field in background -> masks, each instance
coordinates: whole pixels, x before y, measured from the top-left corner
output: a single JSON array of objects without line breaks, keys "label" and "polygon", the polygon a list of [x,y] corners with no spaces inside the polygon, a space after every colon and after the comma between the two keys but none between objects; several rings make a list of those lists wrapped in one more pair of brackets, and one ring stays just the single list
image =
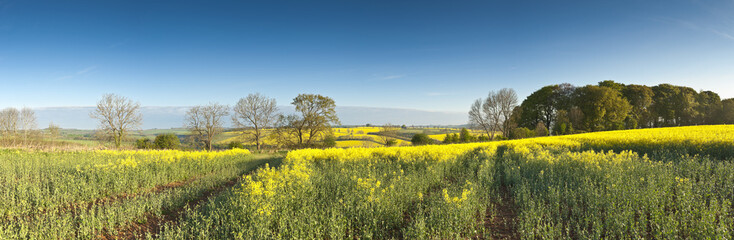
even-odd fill
[{"label": "field in background", "polygon": [[[363,147],[379,147],[384,146],[379,134],[380,127],[336,127],[332,129],[332,133],[336,138],[336,148]],[[394,138],[397,142],[397,146],[407,146],[412,145],[410,141],[413,135],[420,133],[426,134],[433,139],[442,142],[447,133],[452,134],[458,134],[461,128],[408,128],[404,129],[400,128]],[[226,144],[233,141],[238,141],[248,145],[254,145],[254,140],[242,135],[242,131],[229,131],[222,134],[216,143],[221,144]],[[486,135],[484,132],[476,130],[470,130],[473,136]],[[270,139],[266,139],[264,143],[270,145],[276,144],[274,140]],[[265,130],[266,133],[270,130]]]},{"label": "field in background", "polygon": [[[335,127],[332,134],[337,137],[336,146],[340,148],[359,147],[378,147],[383,146],[379,137],[376,133],[380,131],[379,127]],[[460,128],[408,128],[406,129],[399,129],[396,139],[398,146],[406,146],[411,145],[410,140],[414,134],[423,133],[438,141],[443,141],[446,133],[460,133]],[[60,138],[54,140],[78,145],[87,148],[98,148],[106,145],[95,138],[93,130],[62,129]],[[131,133],[129,138],[134,139],[145,137],[152,139],[161,134],[173,133],[183,139],[191,134],[187,129],[177,128],[179,129],[151,129]],[[217,136],[214,140],[215,144],[224,145],[234,141],[241,142],[246,145],[254,145],[254,140],[247,136],[244,136],[242,131],[228,130]],[[264,143],[268,145],[274,145],[277,143],[273,139],[265,138]],[[484,134],[483,131],[471,130],[471,133],[476,136]],[[130,148],[133,143],[126,143]],[[265,129],[266,134],[271,130]]]}]

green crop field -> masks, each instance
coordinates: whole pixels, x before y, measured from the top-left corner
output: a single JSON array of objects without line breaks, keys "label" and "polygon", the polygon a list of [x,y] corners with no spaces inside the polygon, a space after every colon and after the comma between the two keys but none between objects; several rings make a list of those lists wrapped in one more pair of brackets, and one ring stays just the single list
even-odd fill
[{"label": "green crop field", "polygon": [[636,238],[734,239],[734,126],[721,125],[617,131],[480,143],[419,146],[415,147],[306,149],[290,151],[285,158],[271,155],[253,155],[244,149],[219,152],[143,151],[34,152],[7,150],[0,153],[0,239],[114,239],[137,238],[166,239],[487,239],[504,238],[537,239],[589,238],[626,239]]}]

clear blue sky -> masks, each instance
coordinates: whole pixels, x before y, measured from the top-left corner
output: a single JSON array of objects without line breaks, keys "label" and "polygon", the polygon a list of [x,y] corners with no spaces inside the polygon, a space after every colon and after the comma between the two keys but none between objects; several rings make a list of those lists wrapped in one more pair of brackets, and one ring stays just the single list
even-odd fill
[{"label": "clear blue sky", "polygon": [[277,98],[279,105],[287,105],[298,93],[318,93],[335,98],[337,105],[410,108],[443,111],[467,111],[473,100],[485,96],[488,91],[507,87],[516,89],[522,99],[533,91],[547,84],[567,82],[577,85],[593,84],[606,79],[627,83],[648,84],[671,83],[717,92],[724,98],[734,97],[734,1],[407,1],[51,1],[0,1],[0,107],[92,106],[105,93],[116,93],[139,101],[146,106],[192,106],[212,101],[229,104],[253,91]]}]

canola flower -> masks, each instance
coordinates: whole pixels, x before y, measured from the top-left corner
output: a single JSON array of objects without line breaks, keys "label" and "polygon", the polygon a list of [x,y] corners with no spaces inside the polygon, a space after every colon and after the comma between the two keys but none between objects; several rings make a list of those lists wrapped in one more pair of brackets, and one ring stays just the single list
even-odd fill
[{"label": "canola flower", "polygon": [[210,161],[219,158],[250,154],[249,150],[245,149],[234,149],[230,150],[214,152],[196,151],[164,150],[147,150],[143,151],[125,150],[120,151],[110,150],[100,150],[91,152],[93,158],[98,160],[94,162],[102,162],[85,166],[77,165],[76,170],[80,172],[94,170],[103,170],[107,171],[119,169],[134,168],[144,164],[156,164],[160,163],[167,164],[173,164],[183,160],[190,161]]},{"label": "canola flower", "polygon": [[[645,166],[667,165],[651,160],[646,154],[661,150],[670,151],[685,150],[679,154],[699,154],[717,156],[731,156],[734,151],[734,126],[707,126],[630,130],[478,143],[381,148],[317,149],[303,149],[289,152],[280,169],[267,168],[247,177],[238,192],[248,202],[243,207],[256,216],[270,219],[264,222],[273,224],[286,203],[293,204],[294,193],[309,193],[313,181],[319,177],[315,166],[327,167],[336,164],[337,168],[330,177],[342,175],[349,180],[349,186],[340,186],[336,189],[354,189],[350,194],[359,201],[346,201],[342,195],[337,200],[340,206],[369,208],[372,213],[410,204],[401,201],[425,204],[440,203],[446,212],[434,216],[447,216],[462,213],[472,219],[479,205],[477,201],[486,201],[487,183],[467,181],[463,184],[450,182],[435,190],[429,190],[428,186],[418,187],[405,194],[406,186],[414,183],[415,178],[409,175],[417,166],[432,173],[447,171],[440,166],[460,166],[468,158],[477,157],[482,160],[480,168],[491,168],[495,157],[504,158],[506,166],[503,170],[506,180],[512,180],[519,185],[542,180],[540,193],[546,194],[553,199],[562,199],[563,179],[577,177],[582,179],[590,175],[596,177],[588,179],[610,182],[601,188],[611,191],[627,190],[625,184],[613,181],[622,174],[641,173],[627,180],[644,187],[661,182],[644,174]],[[691,186],[690,176],[668,176],[674,186]],[[408,166],[405,171],[401,169],[379,172],[387,166]],[[516,200],[527,206],[540,206],[524,202],[533,196]],[[519,189],[515,194],[536,194],[526,189]],[[442,238],[461,238],[449,235]],[[482,173],[491,175],[491,170]],[[496,181],[490,177],[485,181]],[[347,170],[344,166],[353,167]],[[606,193],[602,191],[593,194]],[[472,224],[457,224],[463,226]]]}]

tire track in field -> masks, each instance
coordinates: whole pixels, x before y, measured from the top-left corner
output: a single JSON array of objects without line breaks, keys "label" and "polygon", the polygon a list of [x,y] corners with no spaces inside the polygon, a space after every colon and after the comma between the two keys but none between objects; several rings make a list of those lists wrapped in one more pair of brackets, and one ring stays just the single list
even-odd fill
[{"label": "tire track in field", "polygon": [[488,239],[520,239],[516,226],[517,212],[517,207],[514,202],[514,200],[507,185],[502,185],[499,189],[500,195],[498,199],[493,202],[494,208],[488,208],[487,210],[485,222],[485,228],[490,230],[489,236],[484,237]]},{"label": "tire track in field", "polygon": [[155,236],[160,232],[162,226],[170,222],[174,222],[179,219],[187,208],[191,209],[212,197],[220,194],[226,190],[232,187],[237,183],[241,176],[238,176],[227,181],[217,186],[205,190],[197,197],[189,200],[182,206],[167,212],[160,216],[156,216],[148,213],[143,216],[144,221],[137,221],[125,227],[118,230],[116,235],[113,235],[106,231],[99,235],[98,234],[98,239],[142,239],[148,234]]},{"label": "tire track in field", "polygon": [[106,240],[111,239],[140,239],[145,238],[148,234],[155,236],[160,233],[161,228],[168,223],[175,223],[184,216],[186,209],[194,209],[195,207],[233,187],[242,179],[242,175],[246,174],[248,175],[253,173],[267,163],[277,166],[284,157],[275,155],[271,155],[261,159],[262,163],[258,164],[258,166],[224,182],[216,186],[204,190],[198,197],[190,199],[183,205],[175,209],[166,212],[159,216],[148,213],[145,214],[142,221],[135,221],[128,225],[117,230],[115,235],[109,233],[109,231],[104,231],[96,237],[100,239]]},{"label": "tire track in field", "polygon": [[495,181],[498,181],[498,187],[495,188],[498,194],[496,198],[491,199],[492,204],[493,205],[486,210],[485,229],[487,229],[491,232],[486,236],[483,236],[484,239],[520,239],[517,227],[517,220],[518,216],[517,207],[511,192],[510,186],[505,180],[505,163],[504,154],[507,149],[506,145],[498,147],[496,155],[494,159],[495,163]]},{"label": "tire track in field", "polygon": [[132,193],[128,193],[124,192],[102,197],[87,201],[66,203],[54,207],[48,208],[38,211],[30,212],[26,214],[18,215],[10,217],[15,221],[30,220],[34,218],[32,217],[43,215],[49,213],[54,213],[58,214],[69,213],[75,215],[79,212],[86,210],[89,211],[94,207],[107,205],[118,201],[122,201],[145,195],[159,193],[168,189],[184,186],[198,179],[204,178],[216,174],[215,172],[205,174],[194,176],[187,179],[167,183],[148,188],[138,192]]}]

